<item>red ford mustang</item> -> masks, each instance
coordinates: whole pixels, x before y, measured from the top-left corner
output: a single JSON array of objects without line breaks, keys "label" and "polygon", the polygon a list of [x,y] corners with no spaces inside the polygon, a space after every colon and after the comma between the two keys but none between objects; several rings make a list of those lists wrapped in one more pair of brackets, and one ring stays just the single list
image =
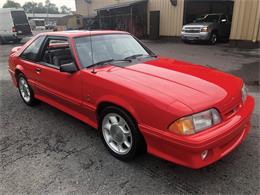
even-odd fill
[{"label": "red ford mustang", "polygon": [[116,157],[121,160],[129,160],[145,149],[152,154],[172,162],[192,168],[199,168],[209,165],[229,153],[243,141],[248,133],[250,126],[250,119],[254,106],[254,101],[252,97],[247,95],[247,91],[242,80],[231,75],[201,66],[157,56],[129,33],[114,31],[69,31],[67,32],[56,32],[39,34],[23,46],[12,48],[9,60],[9,71],[15,85],[18,89],[23,100],[27,105],[35,105],[39,100],[47,103],[59,109],[100,130],[103,141],[108,150]]}]

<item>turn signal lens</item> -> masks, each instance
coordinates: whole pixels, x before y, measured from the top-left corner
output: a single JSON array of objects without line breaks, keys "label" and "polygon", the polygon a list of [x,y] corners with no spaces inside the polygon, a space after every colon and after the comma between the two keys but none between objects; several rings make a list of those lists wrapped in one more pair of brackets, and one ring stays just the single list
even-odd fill
[{"label": "turn signal lens", "polygon": [[194,134],[201,131],[209,128],[221,122],[221,118],[219,112],[215,109],[209,109],[211,110],[203,111],[203,112],[192,115],[193,116],[184,117],[176,121],[169,126],[169,131],[180,135],[189,135]]},{"label": "turn signal lens", "polygon": [[180,119],[175,122],[171,125],[170,124],[169,131],[173,132],[177,134],[184,135],[189,135],[194,134],[194,126],[193,122],[192,117],[187,117]]}]

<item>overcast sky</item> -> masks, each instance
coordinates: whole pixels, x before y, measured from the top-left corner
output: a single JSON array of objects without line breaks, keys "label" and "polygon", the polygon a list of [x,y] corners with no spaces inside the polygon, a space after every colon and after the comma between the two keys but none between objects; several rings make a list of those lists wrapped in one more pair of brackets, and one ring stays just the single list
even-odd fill
[{"label": "overcast sky", "polygon": [[[61,5],[66,5],[68,7],[72,9],[72,11],[75,11],[75,0],[50,0],[50,2],[55,4],[59,7],[63,6]],[[44,4],[45,0],[13,0],[16,2],[20,3],[22,5],[26,2],[31,1],[39,3],[37,2],[43,2]],[[2,8],[3,4],[7,1],[5,0],[0,0],[0,8]]]}]

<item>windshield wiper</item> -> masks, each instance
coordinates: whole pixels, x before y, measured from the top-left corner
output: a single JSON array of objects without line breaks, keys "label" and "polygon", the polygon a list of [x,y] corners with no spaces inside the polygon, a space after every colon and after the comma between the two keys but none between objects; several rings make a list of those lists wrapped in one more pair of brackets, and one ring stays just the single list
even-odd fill
[{"label": "windshield wiper", "polygon": [[124,58],[126,60],[139,58],[137,57],[155,57],[156,59],[157,56],[153,54],[148,55],[142,54],[137,54]]},{"label": "windshield wiper", "polygon": [[93,64],[88,66],[88,68],[95,66],[103,65],[111,62],[131,62],[131,60],[129,59],[117,59],[119,60],[111,59],[107,59],[109,60],[104,60]]},{"label": "windshield wiper", "polygon": [[134,54],[136,55],[132,55],[128,57],[124,58],[125,60],[130,59],[137,59],[135,58],[140,57],[144,55],[145,54]]}]

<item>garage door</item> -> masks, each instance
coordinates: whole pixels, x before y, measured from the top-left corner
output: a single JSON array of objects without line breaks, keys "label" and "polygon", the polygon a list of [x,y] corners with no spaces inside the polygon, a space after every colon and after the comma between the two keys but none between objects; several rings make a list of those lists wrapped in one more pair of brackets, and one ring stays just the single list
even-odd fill
[{"label": "garage door", "polygon": [[233,0],[185,0],[184,11],[184,24],[186,24],[190,23],[196,18],[199,16],[206,14],[213,13],[223,13],[229,16],[230,21],[232,21],[233,7],[234,3]]}]

